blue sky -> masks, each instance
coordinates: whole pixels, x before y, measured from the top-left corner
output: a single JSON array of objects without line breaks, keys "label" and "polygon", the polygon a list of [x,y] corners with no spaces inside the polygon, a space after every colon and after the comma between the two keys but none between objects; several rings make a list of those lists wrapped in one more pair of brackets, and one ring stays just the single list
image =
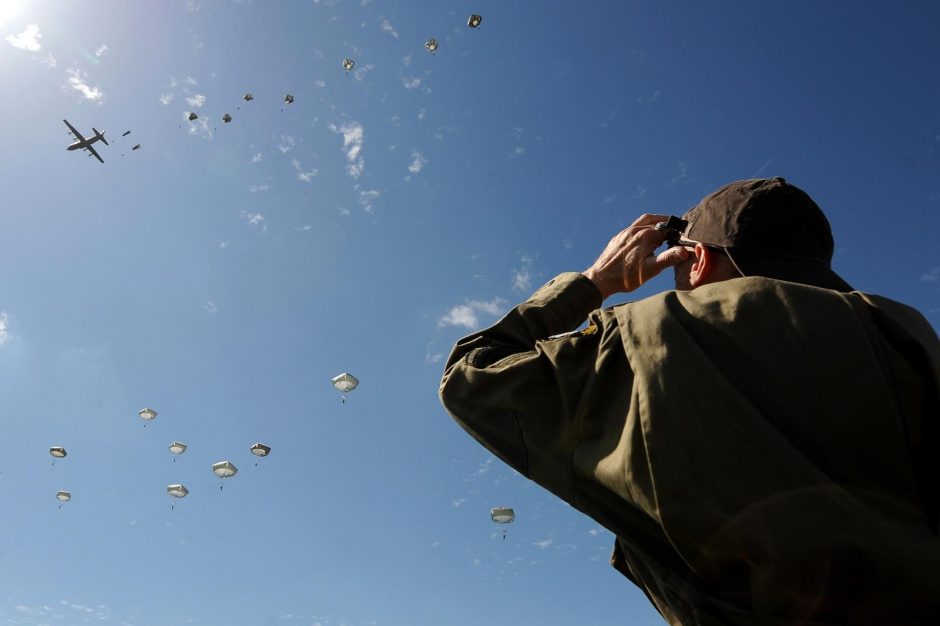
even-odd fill
[{"label": "blue sky", "polygon": [[[828,214],[836,237],[835,268],[855,287],[913,304],[937,327],[940,316],[940,85],[936,78],[940,9],[933,3],[759,3],[559,2],[392,3],[383,0],[94,2],[4,1],[0,10],[0,63],[3,203],[0,207],[0,432],[6,445],[0,463],[0,623],[384,626],[508,624],[660,624],[642,594],[606,564],[613,538],[598,525],[504,467],[455,426],[436,400],[443,359],[458,337],[489,323],[556,273],[587,268],[612,235],[644,212],[680,214],[717,186],[743,177],[781,175],[808,191]],[[105,164],[69,151],[64,117],[84,133],[103,128],[112,145],[97,145]],[[504,541],[487,514],[494,505],[514,506],[517,516]],[[343,405],[329,378],[345,370],[363,381]],[[225,458],[241,469],[221,490],[210,465]],[[191,492],[172,509],[165,487],[182,482]],[[256,468],[248,447],[259,440],[273,450]],[[672,278],[663,275],[631,298],[670,288]],[[191,446],[174,464],[166,447],[175,439]],[[147,405],[160,413],[146,429],[136,412]],[[52,445],[66,446],[70,456],[52,465]],[[466,28],[470,12],[484,16],[480,30]],[[70,489],[73,499],[58,509],[57,490]],[[429,36],[441,43],[433,57],[423,47]],[[340,66],[346,56],[357,61],[349,75]]]}]

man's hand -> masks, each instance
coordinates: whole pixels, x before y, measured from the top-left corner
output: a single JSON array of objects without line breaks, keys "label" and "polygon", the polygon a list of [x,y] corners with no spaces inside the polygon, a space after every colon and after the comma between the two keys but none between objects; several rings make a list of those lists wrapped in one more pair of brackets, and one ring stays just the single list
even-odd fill
[{"label": "man's hand", "polygon": [[673,247],[654,257],[654,251],[668,239],[668,232],[654,229],[655,224],[667,221],[668,216],[649,214],[644,214],[631,225],[613,237],[593,265],[582,273],[598,287],[603,299],[620,292],[628,293],[633,291],[665,269],[679,264],[686,260],[691,253],[683,247]]}]

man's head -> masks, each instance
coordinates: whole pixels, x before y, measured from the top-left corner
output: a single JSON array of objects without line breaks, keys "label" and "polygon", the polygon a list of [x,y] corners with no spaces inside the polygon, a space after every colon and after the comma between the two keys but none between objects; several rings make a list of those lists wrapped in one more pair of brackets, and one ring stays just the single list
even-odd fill
[{"label": "man's head", "polygon": [[741,276],[761,276],[843,291],[853,290],[830,266],[834,245],[829,222],[818,206],[806,193],[778,177],[768,179],[755,179],[733,182],[710,194],[683,216],[688,223],[675,243],[693,251],[686,260],[675,267],[677,289],[691,289],[704,284]]}]

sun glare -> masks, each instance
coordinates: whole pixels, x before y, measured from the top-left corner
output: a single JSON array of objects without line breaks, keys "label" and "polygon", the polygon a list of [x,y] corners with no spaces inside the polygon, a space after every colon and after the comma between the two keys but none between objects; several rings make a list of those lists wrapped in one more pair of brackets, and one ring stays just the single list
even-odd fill
[{"label": "sun glare", "polygon": [[2,0],[0,3],[0,27],[5,28],[12,26],[18,26],[15,24],[9,24],[10,20],[20,15],[26,7],[26,0]]}]

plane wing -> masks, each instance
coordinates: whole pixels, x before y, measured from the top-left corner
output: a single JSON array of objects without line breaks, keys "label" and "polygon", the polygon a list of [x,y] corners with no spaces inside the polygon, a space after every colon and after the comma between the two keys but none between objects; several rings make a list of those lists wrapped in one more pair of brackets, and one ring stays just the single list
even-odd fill
[{"label": "plane wing", "polygon": [[84,142],[85,139],[78,130],[73,127],[67,120],[63,119],[63,121],[70,130],[70,132],[74,135],[77,140]]},{"label": "plane wing", "polygon": [[90,143],[83,149],[87,150],[94,156],[102,163],[104,163],[103,159],[100,156]]}]

